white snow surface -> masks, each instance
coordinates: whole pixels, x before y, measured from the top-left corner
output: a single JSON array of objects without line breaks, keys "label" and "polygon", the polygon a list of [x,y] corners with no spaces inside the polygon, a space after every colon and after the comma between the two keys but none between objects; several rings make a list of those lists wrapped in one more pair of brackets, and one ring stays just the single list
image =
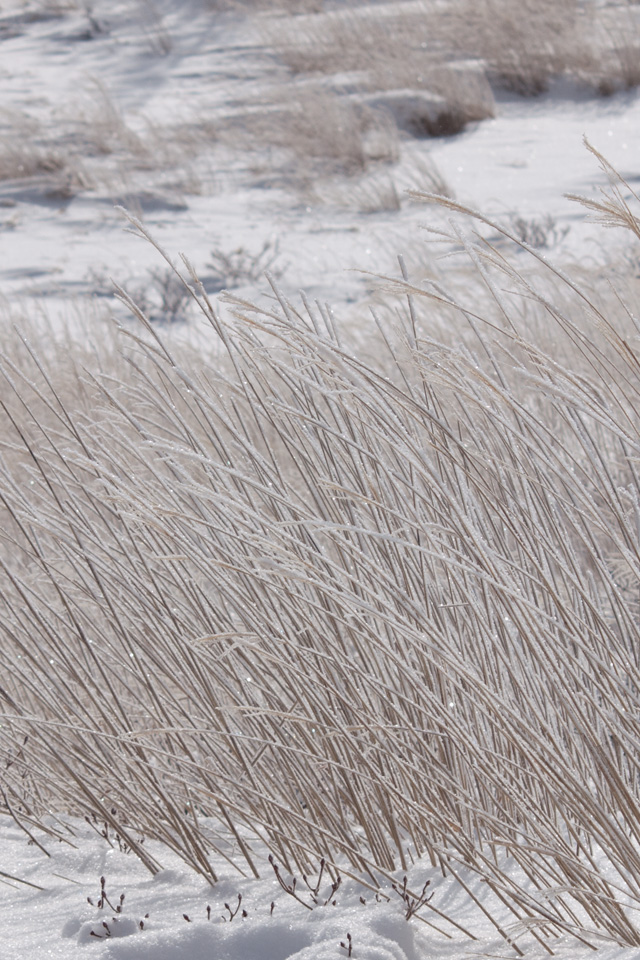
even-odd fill
[{"label": "white snow surface", "polygon": [[[451,879],[444,879],[425,862],[413,864],[408,881],[421,889],[425,877],[432,880],[433,904],[463,926],[473,927],[475,941],[445,923],[427,906],[418,912],[431,926],[414,916],[407,922],[402,900],[387,886],[378,894],[349,879],[344,879],[331,903],[323,905],[331,892],[331,883],[322,882],[314,909],[308,909],[280,887],[265,855],[260,864],[261,879],[246,879],[229,867],[220,867],[218,882],[212,886],[189,870],[166,849],[150,844],[164,868],[153,877],[134,856],[123,852],[81,821],[66,821],[72,830],[65,841],[53,840],[38,829],[32,834],[48,855],[6,816],[0,819],[0,960],[78,960],[89,957],[125,960],[337,960],[348,955],[350,933],[353,960],[472,960],[476,958],[508,958],[518,956]],[[635,960],[638,949],[602,944],[596,954],[584,944],[565,937],[551,944],[556,957],[572,960],[592,955],[601,960]],[[549,956],[540,944],[520,936],[518,942],[531,960]],[[298,876],[297,894],[311,906],[310,893]],[[99,908],[102,876],[110,903]],[[240,910],[229,920],[241,894]],[[285,883],[293,879],[283,868]],[[122,910],[116,913],[123,893]],[[316,876],[307,878],[315,886]]]}]

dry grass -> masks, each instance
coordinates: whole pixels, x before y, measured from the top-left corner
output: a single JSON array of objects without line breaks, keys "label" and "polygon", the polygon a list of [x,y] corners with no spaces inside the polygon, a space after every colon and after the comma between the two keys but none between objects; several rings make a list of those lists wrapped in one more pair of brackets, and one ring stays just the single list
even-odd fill
[{"label": "dry grass", "polygon": [[564,70],[581,38],[577,2],[570,0],[563,2],[526,0],[516,6],[500,0],[482,0],[472,3],[462,2],[446,5],[424,0],[420,2],[363,6],[308,18],[292,24],[288,34],[280,28],[278,45],[284,60],[294,72],[330,74],[359,72],[370,89],[385,90],[408,87],[428,90],[445,96],[453,108],[475,107],[471,112],[489,116],[492,104],[476,73],[459,69],[462,64],[481,59],[494,82],[521,93],[534,94],[546,88],[549,79]]},{"label": "dry grass", "polygon": [[66,202],[81,192],[94,186],[94,182],[81,161],[54,147],[50,148],[33,145],[10,144],[4,148],[0,147],[0,181],[19,181],[12,186],[30,189],[33,196],[40,196],[53,202]]},{"label": "dry grass", "polygon": [[[298,19],[284,28],[276,19],[275,25],[265,27],[265,34],[294,74],[343,77],[345,91],[356,90],[366,93],[402,90],[426,91],[444,98],[441,113],[456,117],[456,132],[467,123],[493,116],[493,97],[482,73],[471,63],[448,63],[440,42],[433,36],[433,21],[427,4],[405,4],[357,7],[343,11]],[[443,133],[449,132],[443,124]]]},{"label": "dry grass", "polygon": [[[95,347],[40,341],[37,351],[8,331],[2,360],[0,649],[4,802],[27,829],[35,822],[56,834],[54,810],[101,818],[155,871],[140,835],[160,838],[212,882],[211,850],[230,855],[241,872],[261,870],[240,828],[256,831],[286,868],[305,870],[318,855],[376,883],[419,855],[462,882],[469,871],[483,881],[485,909],[515,950],[524,933],[549,941],[568,932],[589,941],[640,945],[634,909],[640,905],[638,578],[640,573],[637,321],[618,297],[581,287],[523,244],[536,269],[521,268],[454,222],[452,228],[478,274],[477,284],[451,295],[436,284],[392,281],[399,299],[394,322],[366,335],[370,362],[342,334],[328,309],[276,300],[270,312],[236,300],[225,318],[215,312],[185,263],[185,288],[211,325],[209,356],[171,348],[145,319]],[[608,167],[613,183],[592,211],[636,232],[638,220],[621,200],[627,188]],[[449,326],[448,342],[427,334],[438,313]],[[465,212],[454,200],[418,196],[445,205],[454,217]],[[457,932],[443,907],[435,926]],[[507,930],[497,918],[506,905],[514,920]],[[510,233],[480,217],[480,228]]]},{"label": "dry grass", "polygon": [[73,116],[63,118],[63,125],[73,124],[73,143],[87,156],[103,156],[123,152],[139,155],[145,152],[142,138],[132,128],[104,84],[95,77],[89,80],[84,95],[73,111]]},{"label": "dry grass", "polygon": [[[419,188],[449,198],[454,198],[454,191],[430,156],[418,153],[412,154],[406,149],[403,158],[404,162],[401,170],[375,165],[354,182],[353,180],[317,179],[310,183],[307,195],[310,201],[366,213],[397,212],[408,199],[408,190]],[[395,250],[391,254],[395,259]]]},{"label": "dry grass", "polygon": [[193,162],[203,150],[210,149],[216,138],[215,128],[206,118],[190,117],[187,111],[173,120],[167,116],[165,124],[154,124],[124,114],[105,85],[95,78],[89,78],[84,91],[78,93],[78,100],[71,106],[62,107],[48,126],[28,116],[6,111],[0,112],[0,132],[4,133],[5,144],[0,146],[0,180],[21,180],[23,189],[29,190],[28,180],[33,180],[33,192],[44,191],[49,196],[69,199],[80,193],[92,190],[110,193],[116,200],[139,193],[138,183],[148,190],[150,185],[161,191],[165,185],[177,203],[182,193],[200,193],[203,183],[193,168]]},{"label": "dry grass", "polygon": [[[271,150],[270,166],[274,171],[280,169],[288,184],[310,187],[318,176],[358,176],[373,165],[390,163],[398,158],[397,129],[386,115],[363,104],[354,104],[329,91],[304,84],[294,91],[296,96],[275,94],[251,110],[232,119],[222,133],[235,147],[260,152]],[[274,158],[273,150],[280,152]]]},{"label": "dry grass", "polygon": [[640,11],[637,5],[630,0],[611,11],[608,17],[604,15],[594,23],[590,32],[591,37],[590,63],[586,70],[592,82],[602,94],[609,95],[621,89],[632,89],[640,85]]},{"label": "dry grass", "polygon": [[[93,79],[71,107],[57,113],[47,130],[24,117],[2,118],[8,144],[0,151],[0,179],[42,178],[35,189],[65,200],[90,189],[106,192],[115,200],[125,200],[142,215],[145,206],[135,198],[149,186],[147,173],[155,173],[154,187],[184,195],[213,189],[211,157],[217,146],[246,154],[265,181],[301,188],[307,195],[324,193],[321,178],[375,174],[378,163],[393,164],[398,158],[402,136],[449,136],[495,113],[492,84],[530,95],[542,91],[555,76],[568,73],[606,94],[638,83],[639,16],[635,4],[586,5],[576,0],[530,0],[517,4],[496,0],[460,0],[445,4],[432,0],[346,5],[328,12],[311,0],[230,2],[230,6],[211,3],[212,16],[224,6],[248,17],[247,35],[265,40],[254,48],[257,57],[275,50],[296,77],[267,89],[243,88],[229,121],[185,113],[156,126],[124,112],[107,88]],[[135,4],[137,27],[158,54],[170,53],[173,41],[155,5],[146,0]],[[380,199],[376,199],[365,182],[360,190],[363,209],[390,208],[395,204],[390,178],[378,177]],[[31,5],[37,15],[61,15],[82,5],[56,2]],[[208,171],[198,160],[208,155]]]},{"label": "dry grass", "polygon": [[[637,79],[638,11],[632,4],[592,8],[574,0],[509,3],[499,0],[442,4],[434,0],[348,5],[326,12],[312,2],[269,3],[257,1],[230,5],[248,18],[247,36],[264,38],[254,49],[257,57],[275,50],[296,78],[267,88],[243,87],[229,117],[215,120],[187,111],[154,125],[123,111],[108,89],[93,79],[71,107],[58,112],[47,130],[17,116],[3,124],[9,145],[0,151],[0,179],[44,177],[37,189],[65,199],[92,188],[126,202],[142,216],[145,206],[136,199],[149,186],[147,173],[154,173],[154,188],[185,195],[215,188],[209,172],[226,149],[249,156],[248,171],[259,169],[261,181],[303,189],[306,196],[326,192],[319,179],[375,175],[377,165],[396,162],[403,137],[450,136],[495,113],[492,84],[531,94],[542,91],[558,74],[569,73],[605,93],[634,85]],[[154,4],[135,4],[137,28],[160,55],[171,51],[172,39]],[[360,190],[363,209],[393,208],[392,178],[378,177],[378,200],[365,182]],[[61,15],[78,4],[39,4],[42,16],[47,6]],[[221,7],[212,3],[212,16]]]},{"label": "dry grass", "polygon": [[309,195],[311,200],[340,208],[353,210],[365,214],[387,212],[397,212],[401,207],[401,197],[393,177],[387,172],[381,174],[376,172],[372,176],[364,177],[356,184],[349,183],[345,184],[332,182],[318,182],[313,184],[313,188]]},{"label": "dry grass", "polygon": [[58,151],[35,148],[28,148],[20,144],[11,144],[2,148],[0,152],[0,180],[27,178],[48,173],[58,173],[65,168],[66,162],[64,158]]},{"label": "dry grass", "polygon": [[569,68],[577,51],[583,46],[585,34],[578,0],[524,0],[516,5],[497,0],[482,0],[476,3],[454,4],[455,32],[448,42],[457,52],[482,58],[493,81],[502,87],[525,96],[538,94],[546,90],[550,80]]},{"label": "dry grass", "polygon": [[568,73],[605,93],[637,85],[640,23],[634,3],[613,4],[595,8],[575,0],[526,0],[518,5],[500,0],[458,0],[450,5],[427,0],[397,4],[364,4],[314,16],[296,18],[286,30],[279,21],[267,35],[293,73],[327,75],[344,74],[367,90],[415,89],[437,93],[445,99],[451,111],[467,123],[493,115],[493,102],[479,63],[494,86],[530,97],[545,91],[554,78]]},{"label": "dry grass", "polygon": [[68,13],[79,9],[80,5],[77,0],[36,0],[33,2],[26,0],[23,4],[25,10],[24,14],[26,19],[37,19],[53,17],[62,17]]}]

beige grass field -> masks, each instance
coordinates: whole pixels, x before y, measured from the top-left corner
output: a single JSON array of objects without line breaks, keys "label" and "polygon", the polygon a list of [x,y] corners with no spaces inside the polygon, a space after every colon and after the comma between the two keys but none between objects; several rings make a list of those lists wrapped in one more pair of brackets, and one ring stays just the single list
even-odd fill
[{"label": "beige grass field", "polygon": [[[283,268],[276,242],[211,250],[206,270],[232,289],[216,300],[189,255],[178,259],[142,210],[128,214],[126,239],[153,265],[156,301],[115,281],[119,306],[90,325],[43,318],[30,299],[6,303],[0,357],[0,813],[39,845],[72,840],[73,824],[93,823],[158,875],[160,843],[216,889],[222,861],[246,878],[272,876],[265,850],[291,875],[307,876],[323,857],[328,869],[357,880],[367,898],[419,867],[434,886],[447,879],[511,956],[628,947],[640,945],[639,630],[640,605],[638,283],[639,198],[632,182],[587,142],[583,149],[601,189],[574,198],[576,212],[599,220],[602,252],[596,268],[549,253],[555,222],[484,216],[456,200],[443,172],[427,158],[414,165],[423,180],[409,195],[395,189],[394,166],[418,138],[456,134],[444,123],[476,124],[505,96],[533,96],[560,78],[597,96],[631,86],[637,7],[570,3],[485,3],[311,6],[273,10],[272,4],[209,7],[207,15],[254,32],[277,66],[246,102],[211,127],[194,124],[184,152],[201,165],[213,126],[219,149],[240,154],[269,146],[276,174],[317,211],[328,191],[385,198],[384,216],[396,216],[410,202],[436,225],[447,261],[400,260],[347,315],[288,286],[296,261]],[[165,128],[136,129],[112,99],[85,128],[84,140],[55,140],[39,126],[1,147],[0,165],[13,185],[73,174],[73,192],[95,191],[100,163],[117,151],[121,176],[158,178],[183,163]],[[428,933],[475,949],[480,930],[442,897],[428,901],[414,884],[401,902],[432,925]],[[154,60],[170,56],[180,40],[171,6],[139,10]],[[58,5],[35,12],[60,28],[82,17],[99,32],[101,10]],[[409,91],[428,114],[420,130],[402,123],[397,91]],[[279,71],[301,79],[301,96],[288,102]],[[356,245],[367,243],[361,220]]]}]

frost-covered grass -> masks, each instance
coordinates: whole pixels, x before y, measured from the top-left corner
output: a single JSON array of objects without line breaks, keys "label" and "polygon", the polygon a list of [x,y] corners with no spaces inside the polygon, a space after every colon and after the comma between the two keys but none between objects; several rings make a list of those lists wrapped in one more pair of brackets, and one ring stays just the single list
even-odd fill
[{"label": "frost-covered grass", "polygon": [[425,132],[445,135],[462,129],[466,124],[493,116],[495,107],[490,88],[533,97],[547,90],[552,81],[564,75],[603,95],[637,86],[640,35],[637,4],[595,4],[573,0],[526,0],[517,4],[496,0],[455,0],[446,4],[433,0],[410,0],[394,4],[350,3],[284,22],[277,14],[264,33],[295,76],[332,77],[337,91],[427,91],[441,100],[428,111],[416,101],[415,122],[428,120]]},{"label": "frost-covered grass", "polygon": [[[639,480],[637,320],[626,304],[632,292],[572,279],[497,225],[477,216],[478,234],[460,224],[463,207],[440,197],[453,216],[451,238],[470,261],[457,292],[402,277],[387,280],[393,307],[360,322],[365,338],[346,332],[327,306],[286,302],[275,288],[272,309],[231,298],[219,313],[184,261],[183,282],[209,329],[209,347],[189,352],[129,304],[138,321],[87,343],[47,336],[34,324],[23,336],[5,326],[2,365],[0,683],[3,804],[25,831],[68,836],[70,815],[97,822],[155,873],[162,867],[157,840],[212,883],[226,861],[247,877],[270,873],[262,851],[269,850],[287,874],[310,875],[321,859],[376,890],[421,863],[462,890],[515,948],[524,936],[552,942],[558,935],[637,946],[640,867],[638,804]],[[600,158],[612,188],[590,208],[607,221],[640,234],[629,186]],[[420,912],[444,935],[473,936],[437,894]],[[516,245],[512,256],[484,241],[488,229]]]}]

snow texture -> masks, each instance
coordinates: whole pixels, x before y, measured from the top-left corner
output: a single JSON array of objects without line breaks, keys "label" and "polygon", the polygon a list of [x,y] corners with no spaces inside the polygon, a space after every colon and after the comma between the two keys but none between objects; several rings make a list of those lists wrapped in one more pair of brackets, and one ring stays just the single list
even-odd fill
[{"label": "snow texture", "polygon": [[[322,883],[315,908],[308,909],[281,888],[264,856],[262,879],[245,879],[227,869],[213,888],[187,870],[171,853],[154,843],[153,852],[167,865],[153,878],[133,855],[121,852],[84,823],[69,820],[69,843],[49,840],[40,830],[33,834],[50,855],[46,856],[8,817],[0,817],[0,960],[78,960],[89,957],[114,958],[118,960],[337,960],[348,955],[350,933],[353,960],[454,960],[515,955],[486,920],[462,898],[452,881],[433,876],[434,900],[461,924],[470,923],[484,934],[474,941],[461,934],[447,939],[414,916],[407,922],[403,902],[390,888],[379,895],[345,878],[332,901],[325,906],[323,898],[331,894],[331,883]],[[567,960],[581,960],[588,948],[569,938],[553,943],[554,954]],[[638,950],[604,945],[597,951],[598,960],[635,960]],[[539,960],[548,954],[533,941],[525,956]],[[430,871],[425,862],[413,866],[410,877],[420,878]],[[300,898],[312,905],[310,893],[298,877]],[[105,889],[109,902],[100,909],[101,877],[105,877]],[[437,923],[437,917],[426,908],[419,912],[425,920]],[[241,894],[240,910],[229,920]],[[115,912],[124,893],[121,912]]]}]

